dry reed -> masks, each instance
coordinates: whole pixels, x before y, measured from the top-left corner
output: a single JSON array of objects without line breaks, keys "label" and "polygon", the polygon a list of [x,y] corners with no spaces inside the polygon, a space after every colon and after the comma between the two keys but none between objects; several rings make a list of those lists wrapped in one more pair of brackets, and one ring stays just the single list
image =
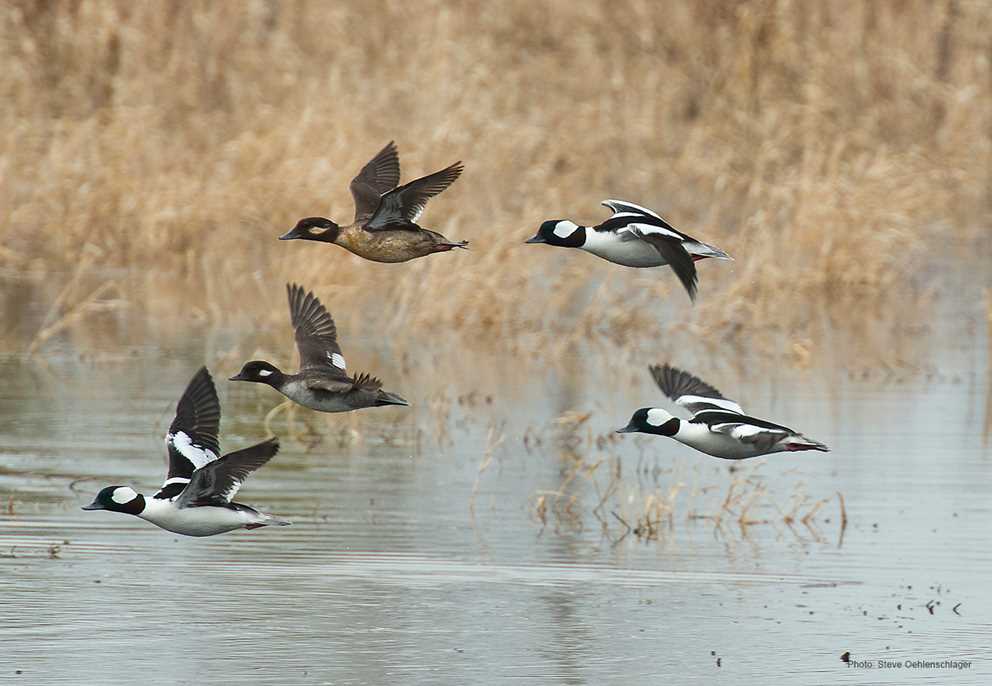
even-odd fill
[{"label": "dry reed", "polygon": [[[913,276],[929,253],[950,242],[973,245],[988,234],[992,114],[989,109],[992,20],[986,2],[740,0],[733,2],[463,2],[163,2],[119,0],[9,1],[1,9],[0,203],[7,348],[37,347],[58,333],[82,345],[90,299],[61,303],[53,321],[41,326],[31,308],[47,311],[68,283],[101,299],[120,292],[130,305],[121,332],[167,340],[215,327],[285,329],[284,281],[296,280],[320,292],[343,327],[357,335],[423,335],[444,329],[478,346],[490,341],[525,350],[565,334],[624,342],[658,326],[660,297],[671,298],[676,329],[715,345],[771,342],[797,364],[833,344],[821,333],[837,328],[882,349],[892,342],[868,335],[873,326],[892,332],[928,292]],[[326,214],[344,223],[352,210],[347,181],[390,138],[399,141],[405,180],[463,158],[465,177],[429,206],[422,223],[472,243],[472,252],[440,255],[398,266],[372,265],[326,245],[275,242],[275,237],[303,215]],[[589,257],[520,245],[542,219],[563,216],[589,223],[602,219],[601,197],[629,198],[657,209],[682,228],[730,251],[735,264],[701,264],[701,302],[692,310],[670,272],[621,270]],[[85,280],[72,275],[83,255],[92,255]]]}]

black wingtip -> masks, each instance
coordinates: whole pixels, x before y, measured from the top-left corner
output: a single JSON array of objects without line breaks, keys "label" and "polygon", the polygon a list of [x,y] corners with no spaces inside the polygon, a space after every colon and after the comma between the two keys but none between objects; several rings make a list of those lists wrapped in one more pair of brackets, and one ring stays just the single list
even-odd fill
[{"label": "black wingtip", "polygon": [[271,456],[277,454],[280,448],[280,442],[278,436],[271,436],[260,444],[259,445],[265,446],[271,450]]},{"label": "black wingtip", "polygon": [[648,369],[657,385],[664,395],[671,399],[675,400],[684,395],[702,395],[710,398],[723,399],[724,397],[717,389],[691,373],[666,363],[662,365],[650,365]]}]

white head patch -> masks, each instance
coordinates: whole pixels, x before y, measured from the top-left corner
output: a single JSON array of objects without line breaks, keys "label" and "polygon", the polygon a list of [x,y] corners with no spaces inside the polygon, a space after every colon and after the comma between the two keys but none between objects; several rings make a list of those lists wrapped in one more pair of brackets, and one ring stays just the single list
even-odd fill
[{"label": "white head patch", "polygon": [[327,352],[328,356],[334,366],[345,371],[346,367],[346,362],[344,358],[341,354],[337,353],[333,353]]},{"label": "white head patch", "polygon": [[646,420],[651,426],[659,427],[673,417],[667,411],[660,409],[649,409]]},{"label": "white head patch", "polygon": [[273,371],[265,369],[261,369],[260,371],[259,369],[259,376],[266,377],[272,375]]},{"label": "white head patch", "polygon": [[125,504],[130,502],[136,498],[138,494],[134,490],[129,487],[120,487],[115,489],[112,495],[112,500],[116,503],[121,504]]},{"label": "white head patch", "polygon": [[562,220],[557,223],[553,231],[553,234],[561,238],[565,238],[571,235],[578,227],[578,225],[568,220]]}]

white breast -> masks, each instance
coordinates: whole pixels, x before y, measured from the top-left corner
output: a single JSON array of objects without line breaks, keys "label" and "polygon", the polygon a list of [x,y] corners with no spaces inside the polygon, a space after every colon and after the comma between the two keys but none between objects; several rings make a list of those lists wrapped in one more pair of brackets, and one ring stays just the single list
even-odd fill
[{"label": "white breast", "polygon": [[762,451],[752,444],[743,443],[727,434],[713,432],[704,424],[681,421],[678,432],[672,437],[680,442],[702,452],[712,456],[727,459],[742,459],[754,457],[771,452],[778,452],[778,448],[768,451]]},{"label": "white breast", "polygon": [[625,235],[609,232],[597,232],[590,228],[586,232],[586,239],[582,249],[616,264],[633,267],[654,267],[668,264],[655,248],[643,240],[630,235]]}]

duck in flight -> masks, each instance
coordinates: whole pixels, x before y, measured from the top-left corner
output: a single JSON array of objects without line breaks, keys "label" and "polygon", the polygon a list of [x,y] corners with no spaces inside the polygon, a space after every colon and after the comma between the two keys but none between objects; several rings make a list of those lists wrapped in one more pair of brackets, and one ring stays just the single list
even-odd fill
[{"label": "duck in flight", "polygon": [[640,268],[670,265],[687,291],[691,300],[695,299],[698,279],[695,262],[708,258],[732,260],[727,253],[677,230],[659,215],[651,210],[629,202],[618,200],[606,200],[601,204],[612,211],[612,216],[601,224],[589,227],[581,226],[569,220],[549,220],[542,223],[536,235],[525,242],[529,244],[545,244],[561,247],[579,248],[616,264]]},{"label": "duck in flight", "polygon": [[189,536],[210,536],[242,528],[249,529],[289,523],[232,500],[248,476],[271,459],[279,451],[278,439],[274,437],[256,445],[219,457],[219,441],[220,406],[212,379],[206,368],[201,368],[192,379],[177,406],[177,411],[166,436],[168,472],[162,488],[151,497],[146,497],[127,486],[109,486],[101,490],[90,505],[84,506],[82,510],[106,510],[134,515],[168,531]]},{"label": "duck in flight", "polygon": [[280,240],[300,239],[334,243],[365,259],[386,263],[397,263],[456,248],[466,248],[468,241],[450,241],[441,234],[419,226],[417,222],[429,199],[441,193],[459,177],[463,170],[462,162],[457,162],[439,171],[399,186],[400,170],[398,154],[394,142],[390,142],[368,163],[351,182],[350,187],[356,208],[354,222],[343,227],[324,217],[310,217],[302,219],[288,232],[280,236]]},{"label": "duck in flight", "polygon": [[634,413],[627,426],[616,431],[622,433],[639,432],[667,436],[709,455],[726,459],[744,459],[782,451],[801,451],[812,450],[829,452],[828,447],[789,428],[746,415],[740,405],[726,398],[713,387],[687,372],[666,365],[649,367],[651,373],[663,394],[693,414],[690,420],[680,419],[659,408],[641,408]]},{"label": "duck in flight", "polygon": [[305,292],[301,286],[288,283],[287,288],[292,323],[300,359],[300,371],[295,374],[286,374],[270,363],[258,360],[247,362],[236,376],[231,377],[230,381],[243,381],[267,384],[298,404],[322,412],[344,412],[368,407],[392,405],[409,405],[401,396],[382,390],[382,382],[366,373],[351,377],[346,372],[346,362],[337,340],[336,326],[331,316],[312,292]]}]

